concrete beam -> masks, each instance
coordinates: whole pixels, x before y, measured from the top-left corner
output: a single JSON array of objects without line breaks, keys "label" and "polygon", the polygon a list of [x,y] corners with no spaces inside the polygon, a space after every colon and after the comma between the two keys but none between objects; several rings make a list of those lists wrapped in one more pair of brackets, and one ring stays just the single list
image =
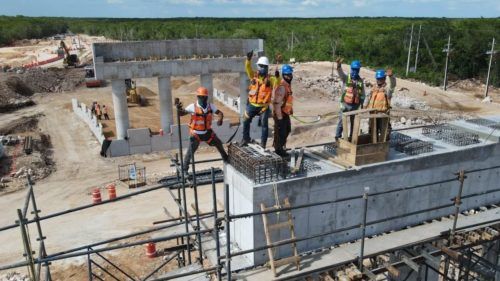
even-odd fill
[{"label": "concrete beam", "polygon": [[170,133],[170,126],[173,125],[173,115],[171,83],[171,77],[159,77],[158,80],[159,95],[160,107],[160,115],[161,127],[165,133]]},{"label": "concrete beam", "polygon": [[137,58],[146,59],[153,57],[172,59],[176,59],[184,57],[218,57],[223,56],[227,57],[236,56],[243,56],[252,49],[255,53],[263,52],[263,39],[185,39],[181,40],[144,41],[126,42],[118,42],[96,43],[92,44],[94,62],[96,57],[102,57],[105,62],[121,60],[133,60]]},{"label": "concrete beam", "polygon": [[117,62],[108,63],[95,61],[95,72],[97,79],[112,80],[134,78],[162,77],[173,76],[191,76],[212,73],[237,73],[245,71],[244,67],[245,57],[237,58],[200,59],[180,60],[165,60],[143,61]]},{"label": "concrete beam", "polygon": [[208,89],[209,95],[209,102],[212,103],[213,101],[213,79],[212,74],[201,74],[200,77],[200,85]]},{"label": "concrete beam", "polygon": [[[249,80],[247,75],[246,72],[241,72],[239,73],[240,81],[240,85],[239,83],[240,91],[239,99],[240,111],[240,115],[242,119],[244,114],[247,103],[248,93]],[[240,121],[243,122],[243,120]]]},{"label": "concrete beam", "polygon": [[127,131],[129,128],[129,123],[128,108],[126,91],[125,82],[124,80],[112,80],[112,96],[114,108],[114,112],[116,129],[117,139],[124,139],[127,135]]}]

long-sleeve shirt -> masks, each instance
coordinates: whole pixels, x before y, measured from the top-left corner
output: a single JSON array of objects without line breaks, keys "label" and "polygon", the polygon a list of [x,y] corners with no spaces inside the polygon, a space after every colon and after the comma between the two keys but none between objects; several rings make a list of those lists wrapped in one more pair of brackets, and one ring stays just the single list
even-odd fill
[{"label": "long-sleeve shirt", "polygon": [[[393,75],[389,76],[387,76],[389,81],[387,86],[387,81],[386,83],[385,88],[385,92],[387,99],[388,97],[389,104],[390,106],[390,102],[394,93],[396,85],[396,77]],[[369,101],[371,97],[371,91],[370,93],[367,100]]]},{"label": "long-sleeve shirt", "polygon": [[[255,76],[254,77],[255,72],[252,68],[251,63],[251,61],[247,60],[245,60],[245,69],[249,80],[252,80]],[[269,75],[269,79],[271,83],[272,88],[274,88],[278,86],[280,82],[280,79],[273,75]],[[261,82],[262,82],[264,78],[259,76],[258,78],[260,83]]]},{"label": "long-sleeve shirt", "polygon": [[[342,104],[344,100],[344,98],[346,91],[346,86],[348,78],[348,74],[345,73],[341,67],[337,67],[337,71],[340,78],[342,82],[342,87],[341,92],[340,103]],[[361,82],[363,82],[363,84],[361,92],[359,96],[361,105],[364,101],[366,96],[364,82],[362,78],[360,78]],[[355,83],[355,80],[352,80],[352,83]]]}]

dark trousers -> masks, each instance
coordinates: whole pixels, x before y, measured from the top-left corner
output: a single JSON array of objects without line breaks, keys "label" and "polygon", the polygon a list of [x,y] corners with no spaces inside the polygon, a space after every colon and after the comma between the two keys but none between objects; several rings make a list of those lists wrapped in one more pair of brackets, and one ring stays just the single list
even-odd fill
[{"label": "dark trousers", "polygon": [[[341,138],[342,136],[343,130],[342,113],[345,112],[353,111],[358,109],[360,105],[358,104],[348,104],[344,103],[344,108],[339,114],[339,119],[337,127],[336,132],[335,138]],[[351,122],[349,138],[352,138],[353,130],[354,115],[353,115],[351,116],[350,117],[350,124]]]},{"label": "dark trousers", "polygon": [[[382,131],[383,119],[381,118],[376,118],[377,136],[378,142],[387,141],[390,139],[390,135],[392,130],[392,125],[391,127],[390,118],[388,121],[388,127],[387,131],[386,140],[382,140]],[[370,125],[369,133],[371,134],[371,127]]]},{"label": "dark trousers", "polygon": [[183,167],[185,171],[187,171],[191,162],[191,159],[199,146],[201,141],[207,142],[209,146],[215,146],[219,152],[223,160],[226,162],[228,158],[228,156],[224,149],[223,145],[221,141],[215,134],[212,130],[207,130],[207,133],[195,136],[191,135],[190,138],[190,144],[184,159],[184,163]]},{"label": "dark trousers", "polygon": [[97,117],[98,120],[101,120],[102,115],[100,114],[98,114]]},{"label": "dark trousers", "polygon": [[287,139],[291,131],[291,123],[290,116],[286,114],[283,113],[283,117],[280,121],[276,118],[274,118],[274,140],[273,145],[275,149],[275,152],[279,155],[281,155],[285,153],[285,151]]},{"label": "dark trousers", "polygon": [[268,108],[262,113],[262,107],[256,107],[250,104],[247,104],[244,118],[243,127],[243,142],[251,142],[250,133],[250,126],[252,121],[255,116],[260,115],[262,119],[261,124],[262,129],[261,138],[261,144],[265,149],[266,145],[268,136],[268,121],[270,113],[270,109]]},{"label": "dark trousers", "polygon": [[106,112],[104,115],[105,120],[110,120],[109,116]]}]

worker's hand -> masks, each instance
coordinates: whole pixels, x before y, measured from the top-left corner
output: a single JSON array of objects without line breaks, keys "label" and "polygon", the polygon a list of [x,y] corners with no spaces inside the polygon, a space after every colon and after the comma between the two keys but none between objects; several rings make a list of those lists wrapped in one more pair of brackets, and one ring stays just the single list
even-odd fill
[{"label": "worker's hand", "polygon": [[217,122],[217,125],[220,126],[223,124],[223,120],[221,119],[220,118]]},{"label": "worker's hand", "polygon": [[275,72],[275,77],[278,78],[280,77],[280,73],[278,69],[276,69]]},{"label": "worker's hand", "polygon": [[340,68],[342,64],[343,60],[343,58],[341,57],[337,57],[336,61],[337,65],[337,68]]},{"label": "worker's hand", "polygon": [[253,56],[253,50],[252,50],[246,54],[247,60],[251,60]]},{"label": "worker's hand", "polygon": [[386,71],[386,75],[390,77],[393,76],[393,70],[390,68],[389,67]]}]

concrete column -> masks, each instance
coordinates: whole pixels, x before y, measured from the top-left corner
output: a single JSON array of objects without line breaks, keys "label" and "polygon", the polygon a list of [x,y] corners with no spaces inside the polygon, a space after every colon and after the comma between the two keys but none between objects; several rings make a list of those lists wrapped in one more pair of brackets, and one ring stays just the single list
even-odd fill
[{"label": "concrete column", "polygon": [[208,89],[209,95],[209,102],[212,103],[213,101],[213,78],[211,73],[207,74],[201,74],[200,77],[200,85]]},{"label": "concrete column", "polygon": [[248,91],[249,81],[246,72],[240,72],[239,77],[240,75],[240,95],[239,97],[240,115],[242,119],[244,114],[247,102],[248,96]]},{"label": "concrete column", "polygon": [[129,122],[128,108],[127,101],[126,89],[124,80],[112,80],[112,96],[113,100],[115,121],[116,129],[116,133],[117,139],[124,139],[127,135],[127,131],[130,127]]},{"label": "concrete column", "polygon": [[172,97],[171,84],[171,80],[170,76],[168,77],[159,77],[158,80],[159,95],[160,107],[160,113],[161,127],[165,133],[170,133],[170,126],[174,124],[173,114]]}]

